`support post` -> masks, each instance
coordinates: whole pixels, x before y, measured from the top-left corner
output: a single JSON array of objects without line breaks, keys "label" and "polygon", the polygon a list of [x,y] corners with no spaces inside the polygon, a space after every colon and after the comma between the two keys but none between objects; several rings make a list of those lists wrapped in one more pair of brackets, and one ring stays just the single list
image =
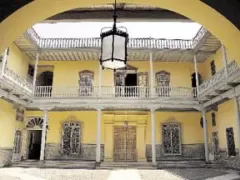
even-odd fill
[{"label": "support post", "polygon": [[195,53],[194,56],[194,65],[195,75],[196,83],[197,95],[199,95],[199,78],[198,74],[197,61],[197,57]]},{"label": "support post", "polygon": [[206,113],[204,109],[202,112],[203,125],[204,131],[204,140],[205,154],[205,161],[208,162],[209,162],[209,157],[208,142],[208,128],[206,118]]},{"label": "support post", "polygon": [[238,152],[240,156],[240,121],[239,106],[238,97],[234,96],[236,97],[233,97],[235,108],[236,114],[236,118],[237,124],[236,122],[237,126],[238,135],[237,138],[238,144],[239,148],[238,146],[239,152]]},{"label": "support post", "polygon": [[102,67],[100,63],[99,65],[99,73],[98,77],[99,75],[98,82],[99,80],[98,85],[98,96],[101,97],[102,91]]},{"label": "support post", "polygon": [[150,109],[151,113],[151,131],[152,147],[152,164],[155,165],[156,165],[156,140],[155,125],[155,109]]},{"label": "support post", "polygon": [[7,48],[4,52],[4,57],[3,55],[2,63],[1,76],[1,78],[4,74],[7,63],[7,61],[9,54],[9,48]]},{"label": "support post", "polygon": [[44,112],[43,119],[42,135],[41,138],[41,148],[40,157],[40,161],[44,161],[45,148],[46,136],[46,129],[48,118],[48,110],[45,109],[43,112]]},{"label": "support post", "polygon": [[227,55],[226,50],[224,45],[222,44],[221,48],[222,50],[223,61],[225,72],[225,76],[227,77],[228,76],[227,65]]},{"label": "support post", "polygon": [[97,128],[96,143],[96,162],[99,163],[101,162],[101,108],[97,108]]},{"label": "support post", "polygon": [[149,52],[150,68],[150,97],[154,97],[154,77],[153,62],[153,52],[151,52],[153,51]]},{"label": "support post", "polygon": [[39,53],[37,53],[35,63],[34,73],[33,80],[33,87],[35,87],[36,83],[37,72],[39,57]]}]

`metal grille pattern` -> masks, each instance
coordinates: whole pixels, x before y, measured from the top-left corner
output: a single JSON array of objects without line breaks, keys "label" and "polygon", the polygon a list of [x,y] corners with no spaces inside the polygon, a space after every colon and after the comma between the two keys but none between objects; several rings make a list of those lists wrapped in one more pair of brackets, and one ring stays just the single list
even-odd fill
[{"label": "metal grille pattern", "polygon": [[80,152],[80,136],[81,126],[79,122],[65,122],[63,126],[63,133],[62,146],[63,154],[69,155],[72,154],[76,154]]},{"label": "metal grille pattern", "polygon": [[227,140],[228,154],[230,156],[236,156],[236,151],[235,146],[234,135],[233,128],[227,128],[226,131]]},{"label": "metal grille pattern", "polygon": [[163,151],[165,155],[180,155],[181,153],[181,147],[180,130],[180,125],[175,123],[170,123],[166,124],[163,124],[162,128],[163,136]]},{"label": "metal grille pattern", "polygon": [[33,117],[35,118],[31,118],[28,122],[27,126],[25,127],[30,128],[42,128],[43,126],[43,119],[40,117]]},{"label": "metal grille pattern", "polygon": [[119,126],[115,126],[114,129],[114,161],[120,162],[135,161],[137,160],[136,145],[136,127],[134,126],[130,126],[126,128],[124,127]]},{"label": "metal grille pattern", "polygon": [[79,83],[80,87],[80,91],[79,92],[81,96],[90,96],[92,94],[93,88],[93,83],[94,73],[91,71],[90,71],[84,70],[86,71],[81,71],[79,74],[80,78]]}]

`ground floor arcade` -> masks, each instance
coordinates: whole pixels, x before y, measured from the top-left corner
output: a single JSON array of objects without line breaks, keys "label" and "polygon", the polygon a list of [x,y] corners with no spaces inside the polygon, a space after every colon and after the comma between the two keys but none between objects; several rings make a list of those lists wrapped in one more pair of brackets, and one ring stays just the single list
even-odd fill
[{"label": "ground floor arcade", "polygon": [[2,99],[0,105],[2,110],[0,118],[1,123],[0,130],[0,163],[2,167],[16,161],[31,159],[44,160],[67,160],[72,159],[93,161],[136,162],[148,161],[154,163],[168,159],[200,159],[209,161],[230,159],[234,161],[234,166],[239,166],[238,154],[239,138],[238,120],[237,101],[231,100],[219,105],[217,109],[205,113],[197,112],[185,112],[161,110],[146,110],[142,111],[112,110],[97,109],[93,110],[53,110],[49,109],[34,111],[22,110]]}]

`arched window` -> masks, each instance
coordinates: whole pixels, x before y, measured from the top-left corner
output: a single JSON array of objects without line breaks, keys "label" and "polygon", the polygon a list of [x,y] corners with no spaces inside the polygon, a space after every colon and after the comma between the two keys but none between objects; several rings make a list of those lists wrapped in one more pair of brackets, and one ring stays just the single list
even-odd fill
[{"label": "arched window", "polygon": [[62,137],[62,150],[63,154],[67,155],[76,154],[80,153],[81,139],[81,122],[75,121],[68,121],[63,124]]},{"label": "arched window", "polygon": [[35,129],[42,129],[43,125],[43,119],[40,117],[33,117],[35,118],[31,118],[28,122],[26,126],[26,128]]},{"label": "arched window", "polygon": [[80,96],[88,96],[92,95],[93,87],[94,73],[91,71],[85,70],[80,72],[79,73],[79,82],[80,90],[79,92]]}]

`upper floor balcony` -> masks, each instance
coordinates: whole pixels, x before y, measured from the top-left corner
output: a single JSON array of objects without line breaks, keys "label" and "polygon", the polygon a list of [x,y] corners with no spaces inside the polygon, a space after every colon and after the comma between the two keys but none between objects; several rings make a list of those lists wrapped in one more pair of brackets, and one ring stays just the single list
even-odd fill
[{"label": "upper floor balcony", "polygon": [[233,87],[234,87],[240,83],[240,70],[236,62],[237,61],[232,61],[228,63],[227,66],[221,69],[209,79],[204,81],[199,87],[199,100],[202,101],[207,101],[225,92]]}]

